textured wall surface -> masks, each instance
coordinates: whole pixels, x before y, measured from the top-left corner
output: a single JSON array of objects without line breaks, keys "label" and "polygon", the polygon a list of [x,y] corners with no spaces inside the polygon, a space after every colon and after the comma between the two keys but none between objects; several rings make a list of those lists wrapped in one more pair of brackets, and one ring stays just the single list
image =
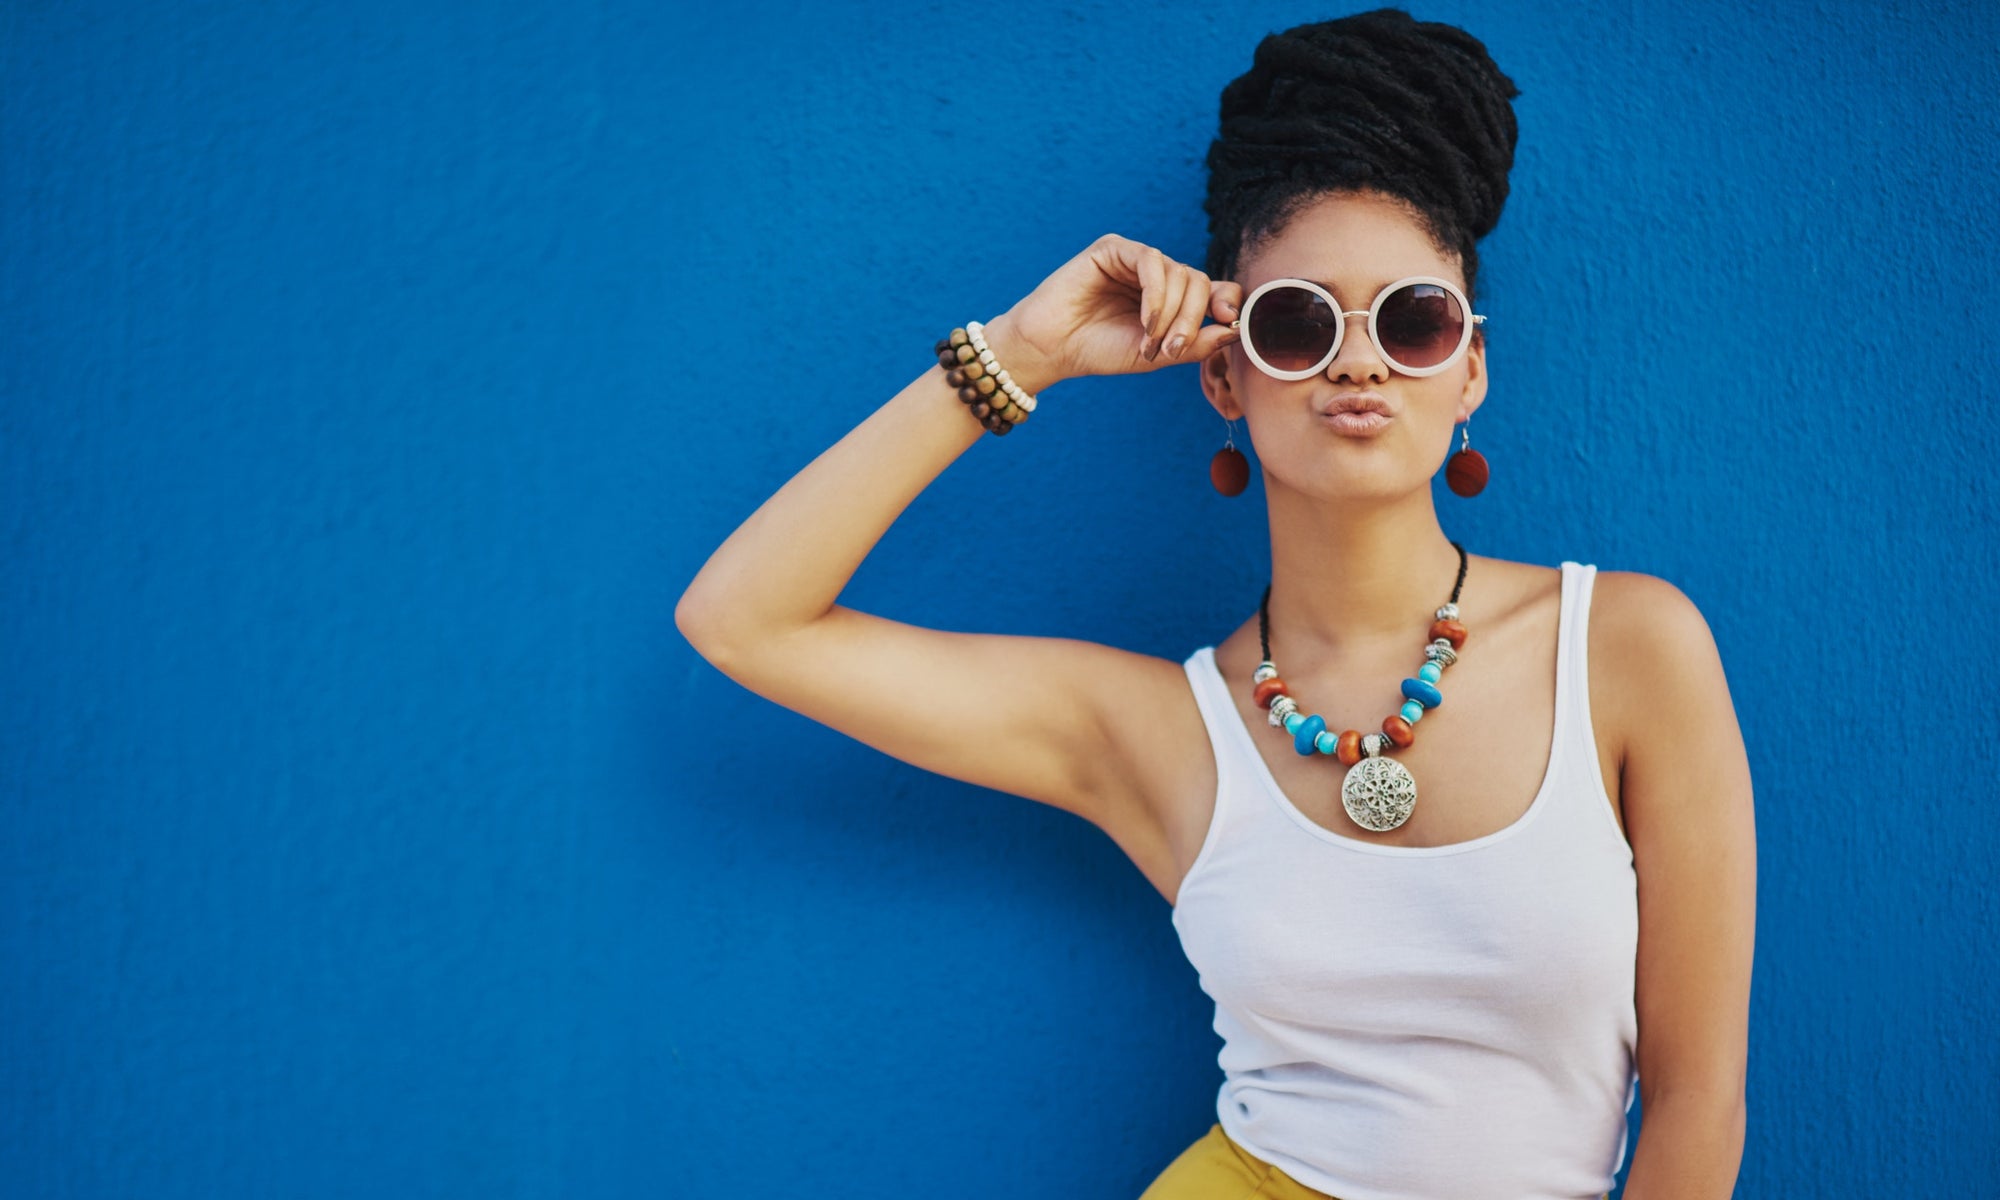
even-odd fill
[{"label": "textured wall surface", "polygon": [[[1116,230],[1200,262],[1202,168],[1219,92],[1265,33],[1350,9],[1248,4],[462,5],[8,4],[0,12],[0,1067],[0,1176],[19,1197],[778,1195],[1132,1196],[1213,1117],[1216,1039],[1161,900],[1105,836],[1067,814],[923,773],[744,692],[698,657],[673,628],[673,603],[708,554],[766,495],[921,371],[941,330],[1000,311],[1099,233]],[[1472,430],[1495,480],[1475,502],[1438,490],[1445,529],[1481,554],[1657,573],[1697,601],[1721,643],[1757,781],[1761,884],[1744,1196],[1977,1195],[2000,1171],[1995,1004],[1996,683],[1983,642],[1995,573],[1994,411],[1996,14],[1992,4],[1720,3],[1578,6],[1536,1],[1417,8],[1477,32],[1524,91],[1513,200],[1482,255],[1493,389]],[[1178,659],[1252,613],[1268,559],[1259,488],[1227,502],[1205,480],[1222,431],[1187,368],[1059,385],[1031,426],[974,447],[907,511],[842,599],[922,625],[1089,638]]]}]

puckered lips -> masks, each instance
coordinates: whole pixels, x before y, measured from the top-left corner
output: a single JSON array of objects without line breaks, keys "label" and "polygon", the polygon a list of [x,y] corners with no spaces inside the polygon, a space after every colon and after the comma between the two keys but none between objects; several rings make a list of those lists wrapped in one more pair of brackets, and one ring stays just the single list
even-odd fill
[{"label": "puckered lips", "polygon": [[1379,432],[1389,424],[1395,415],[1385,398],[1371,390],[1335,394],[1322,402],[1317,409],[1321,422],[1334,432],[1352,436],[1366,436]]}]

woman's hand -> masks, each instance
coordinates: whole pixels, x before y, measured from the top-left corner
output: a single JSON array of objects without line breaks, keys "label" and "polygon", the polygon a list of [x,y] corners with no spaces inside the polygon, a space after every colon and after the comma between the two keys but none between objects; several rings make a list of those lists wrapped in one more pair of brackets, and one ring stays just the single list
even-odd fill
[{"label": "woman's hand", "polygon": [[[1175,261],[1154,247],[1114,234],[1106,234],[1059,268],[1006,313],[987,324],[985,334],[998,362],[1020,386],[1031,392],[1070,377],[1144,372],[1175,363],[1198,363],[1239,337],[1226,323],[1236,317],[1243,291],[1235,282],[1212,282],[1203,271]],[[1202,325],[1210,315],[1218,324]]]}]

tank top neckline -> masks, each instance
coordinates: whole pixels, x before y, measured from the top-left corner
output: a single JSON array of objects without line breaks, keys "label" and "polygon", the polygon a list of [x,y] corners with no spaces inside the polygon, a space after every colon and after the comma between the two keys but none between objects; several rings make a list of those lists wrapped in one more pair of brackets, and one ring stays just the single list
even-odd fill
[{"label": "tank top neckline", "polygon": [[1213,644],[1196,652],[1218,699],[1226,706],[1229,735],[1240,753],[1250,761],[1260,787],[1287,817],[1309,834],[1324,842],[1359,852],[1398,857],[1442,857],[1476,850],[1506,840],[1526,829],[1549,806],[1559,778],[1569,740],[1572,621],[1570,612],[1578,594],[1578,575],[1586,568],[1570,561],[1561,563],[1554,715],[1550,749],[1545,771],[1531,804],[1513,822],[1474,839],[1432,846],[1407,846],[1375,843],[1337,833],[1312,820],[1285,794],[1256,745],[1249,728],[1229,693],[1227,683],[1215,661]]}]

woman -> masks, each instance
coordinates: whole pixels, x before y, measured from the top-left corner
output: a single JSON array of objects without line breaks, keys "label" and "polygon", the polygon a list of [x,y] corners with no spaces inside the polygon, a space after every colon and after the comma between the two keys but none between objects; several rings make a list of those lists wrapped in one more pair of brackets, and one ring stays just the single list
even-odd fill
[{"label": "woman", "polygon": [[[1453,490],[1476,494],[1486,472],[1462,427],[1488,393],[1475,244],[1499,219],[1515,145],[1514,85],[1466,32],[1386,9],[1273,34],[1223,95],[1221,131],[1209,154],[1209,260],[1200,271],[1126,236],[1100,237],[1002,316],[939,340],[937,363],[788,482],[719,547],[680,601],[676,622],[702,654],[745,687],[918,767],[1070,810],[1104,829],[1166,898],[1225,1041],[1216,1122],[1155,1180],[1144,1197],[1591,1198],[1606,1193],[1626,1155],[1626,1106],[1637,1091],[1645,1114],[1625,1193],[1630,1200],[1729,1196],[1741,1157],[1755,876],[1750,778],[1727,684],[1705,620],[1676,587],[1645,574],[1518,563],[1466,553],[1441,530],[1429,484],[1450,450]],[[977,439],[1032,418],[1038,393],[1066,378],[1150,370],[1190,363],[1220,417],[1246,421],[1266,489],[1273,574],[1257,613],[1180,663],[1077,640],[955,633],[903,625],[835,603],[860,563],[909,502]],[[1240,493],[1243,466],[1231,439],[1212,465],[1217,488]],[[1559,403],[1514,419],[1563,419]]]}]

